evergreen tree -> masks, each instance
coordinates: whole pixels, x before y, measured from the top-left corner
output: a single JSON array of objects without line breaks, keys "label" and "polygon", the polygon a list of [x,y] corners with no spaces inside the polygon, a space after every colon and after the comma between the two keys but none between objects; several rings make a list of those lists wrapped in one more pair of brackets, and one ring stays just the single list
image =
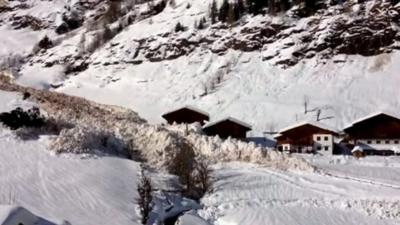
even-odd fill
[{"label": "evergreen tree", "polygon": [[175,32],[178,32],[186,30],[185,29],[183,25],[179,22],[178,22],[175,27]]},{"label": "evergreen tree", "polygon": [[243,0],[237,0],[236,4],[237,8],[238,11],[241,16],[240,17],[246,13],[246,9],[245,4]]},{"label": "evergreen tree", "polygon": [[263,13],[263,8],[268,6],[268,0],[247,0],[247,5],[249,13],[254,14],[252,15],[257,15]]},{"label": "evergreen tree", "polygon": [[316,0],[305,0],[305,8],[306,10],[309,14],[315,12],[316,8]]},{"label": "evergreen tree", "polygon": [[213,1],[210,8],[210,14],[211,22],[212,24],[216,23],[217,19],[217,14],[218,14],[217,10],[218,12],[216,1],[214,0]]},{"label": "evergreen tree", "polygon": [[244,4],[243,0],[237,0],[234,4],[234,9],[235,21],[239,20],[246,12],[246,8]]},{"label": "evergreen tree", "polygon": [[205,28],[206,19],[204,17],[201,19],[200,20],[198,24],[197,28],[200,30]]},{"label": "evergreen tree", "polygon": [[288,0],[280,0],[280,11],[285,11],[289,10],[292,6],[290,1]]},{"label": "evergreen tree", "polygon": [[238,16],[235,15],[235,11],[234,6],[235,8],[234,4],[229,4],[228,7],[229,5],[228,10],[228,14],[227,21],[229,24],[233,24],[235,21],[239,19]]},{"label": "evergreen tree", "polygon": [[224,22],[226,22],[228,18],[229,11],[230,5],[228,1],[229,0],[224,0],[219,10],[218,17],[219,21]]}]

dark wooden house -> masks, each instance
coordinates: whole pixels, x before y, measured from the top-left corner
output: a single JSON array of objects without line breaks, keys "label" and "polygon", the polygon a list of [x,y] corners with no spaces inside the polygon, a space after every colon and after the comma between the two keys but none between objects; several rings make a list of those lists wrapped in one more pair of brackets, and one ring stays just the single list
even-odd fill
[{"label": "dark wooden house", "polygon": [[351,145],[361,147],[366,155],[389,155],[400,152],[400,118],[393,115],[387,113],[379,112],[354,121],[352,124],[344,128],[344,131],[346,135],[346,138]]},{"label": "dark wooden house", "polygon": [[251,126],[243,122],[231,117],[229,117],[224,119],[207,124],[203,129],[204,133],[210,136],[215,136],[217,135],[222,138],[227,138],[229,137],[239,139],[245,139],[246,137],[246,133],[251,130]]},{"label": "dark wooden house", "polygon": [[334,146],[334,137],[338,135],[335,129],[329,128],[325,125],[315,122],[303,122],[283,129],[278,132],[280,133],[274,137],[277,141],[277,146],[279,150],[284,151],[300,153],[311,153],[332,154]]},{"label": "dark wooden house", "polygon": [[204,125],[205,121],[209,121],[209,117],[208,113],[205,112],[195,108],[195,107],[190,106],[187,106],[180,108],[164,114],[162,116],[169,124],[173,124],[174,122],[180,124],[184,123],[189,124],[193,123],[198,122],[202,125]]}]

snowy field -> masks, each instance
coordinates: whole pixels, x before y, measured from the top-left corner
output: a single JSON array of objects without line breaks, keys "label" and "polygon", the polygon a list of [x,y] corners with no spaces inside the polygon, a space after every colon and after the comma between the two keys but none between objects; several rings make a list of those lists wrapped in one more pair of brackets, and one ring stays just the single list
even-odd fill
[{"label": "snowy field", "polygon": [[136,183],[139,167],[138,163],[131,160],[109,157],[81,159],[76,156],[52,156],[46,149],[46,138],[32,141],[19,141],[7,130],[0,128],[0,147],[2,151],[0,159],[0,203],[8,205],[21,205],[35,214],[54,222],[61,223],[64,219],[74,225],[103,224],[131,224],[138,219],[135,213]]},{"label": "snowy field", "polygon": [[[49,136],[43,136],[37,140],[21,141],[11,131],[0,125],[0,205],[15,205],[22,206],[37,215],[58,224],[65,220],[74,225],[103,224],[131,224],[138,220],[135,210],[136,186],[137,176],[140,170],[139,164],[131,160],[111,157],[84,158],[73,155],[65,155],[59,156],[51,155],[47,147]],[[0,91],[0,112],[8,111],[18,106],[27,108],[34,104],[21,100],[21,96],[14,93]]]},{"label": "snowy field", "polygon": [[385,157],[375,156],[370,156],[363,158],[357,159],[351,156],[336,156],[324,157],[308,155],[297,155],[305,159],[312,164],[322,169],[322,172],[332,176],[369,183],[380,184],[384,186],[392,186],[400,189],[400,157],[396,156]]},{"label": "snowy field", "polygon": [[391,224],[399,224],[400,206],[400,189],[396,187],[384,186],[378,184],[363,182],[314,173],[308,174],[301,174],[293,172],[276,171],[265,168],[261,168],[250,164],[238,163],[229,163],[216,166],[215,174],[217,181],[215,185],[215,192],[204,198],[205,210],[200,213],[218,225],[291,225],[295,224],[304,225],[333,225],[342,224],[351,225],[366,224],[370,225]]}]

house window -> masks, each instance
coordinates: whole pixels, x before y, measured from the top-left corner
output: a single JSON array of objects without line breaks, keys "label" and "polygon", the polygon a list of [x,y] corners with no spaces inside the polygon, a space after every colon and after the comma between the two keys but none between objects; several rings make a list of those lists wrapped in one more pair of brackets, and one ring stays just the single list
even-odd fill
[{"label": "house window", "polygon": [[324,138],[325,141],[328,141],[329,139],[328,135],[327,137],[326,135]]},{"label": "house window", "polygon": [[380,144],[382,142],[380,140],[376,140],[376,144]]},{"label": "house window", "polygon": [[316,141],[318,141],[322,140],[321,139],[320,135],[319,137],[318,135],[316,139],[318,140]]},{"label": "house window", "polygon": [[329,150],[329,146],[324,146],[325,151],[328,151]]},{"label": "house window", "polygon": [[390,140],[386,140],[385,143],[386,144],[390,144]]},{"label": "house window", "polygon": [[288,146],[284,146],[284,150],[288,150],[289,149]]},{"label": "house window", "polygon": [[321,150],[321,146],[319,146],[318,145],[317,150]]},{"label": "house window", "polygon": [[371,140],[367,140],[367,144],[372,144],[372,141]]},{"label": "house window", "polygon": [[395,144],[399,144],[399,140],[395,140],[394,142]]}]

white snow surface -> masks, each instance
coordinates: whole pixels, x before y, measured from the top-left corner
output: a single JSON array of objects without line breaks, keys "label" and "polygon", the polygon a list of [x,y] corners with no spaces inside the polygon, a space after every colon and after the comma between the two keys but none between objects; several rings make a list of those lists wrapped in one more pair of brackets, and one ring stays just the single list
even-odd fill
[{"label": "white snow surface", "polygon": [[398,224],[400,217],[399,186],[374,183],[375,176],[371,176],[366,180],[356,180],[321,173],[298,173],[278,171],[243,163],[223,163],[215,166],[214,174],[216,181],[213,192],[202,199],[205,208],[199,214],[214,224],[221,225],[291,225],[295,224],[304,225],[316,225],[320,224],[333,225],[341,224],[352,225],[362,224],[375,225]]},{"label": "white snow surface", "polygon": [[108,157],[91,158],[83,159],[75,155],[63,156],[51,155],[47,148],[47,138],[43,137],[35,141],[20,141],[7,129],[0,127],[0,147],[2,151],[0,159],[0,198],[1,204],[11,204],[20,205],[31,210],[35,214],[46,219],[60,224],[64,219],[72,224],[82,225],[95,224],[134,224],[138,219],[135,210],[137,176],[140,170],[138,163],[127,159]]}]

